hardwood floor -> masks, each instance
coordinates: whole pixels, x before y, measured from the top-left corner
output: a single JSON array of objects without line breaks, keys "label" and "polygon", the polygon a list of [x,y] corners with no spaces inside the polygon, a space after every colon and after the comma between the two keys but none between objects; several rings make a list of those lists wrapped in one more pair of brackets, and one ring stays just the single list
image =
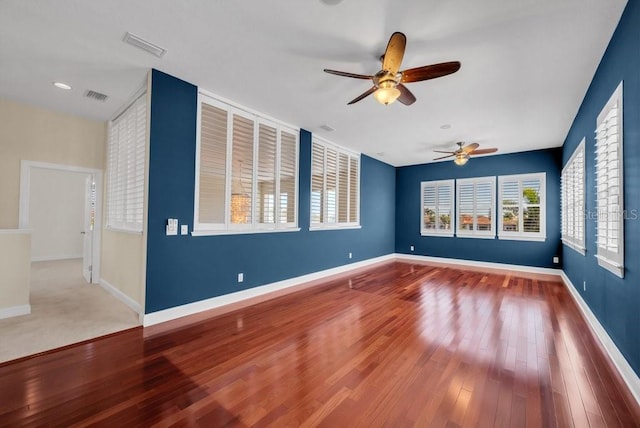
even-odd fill
[{"label": "hardwood floor", "polygon": [[285,426],[556,427],[640,427],[640,409],[612,369],[563,285],[556,280],[397,262],[391,262],[293,294],[193,324],[168,323],[145,330],[139,328],[36,357],[0,366],[0,426],[253,426]]}]

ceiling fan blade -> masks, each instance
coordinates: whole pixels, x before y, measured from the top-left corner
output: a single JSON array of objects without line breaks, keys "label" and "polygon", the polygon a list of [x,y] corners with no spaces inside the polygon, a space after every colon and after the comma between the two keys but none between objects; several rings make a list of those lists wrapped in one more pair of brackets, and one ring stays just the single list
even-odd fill
[{"label": "ceiling fan blade", "polygon": [[361,100],[370,95],[378,89],[374,86],[367,91],[354,99],[347,104],[350,105],[355,103]]},{"label": "ceiling fan blade", "polygon": [[433,150],[433,152],[440,153],[447,153],[451,155],[455,155],[455,152],[449,151]]},{"label": "ceiling fan blade", "polygon": [[472,143],[465,146],[462,149],[462,151],[468,154],[472,152],[479,147],[479,144],[477,143]]},{"label": "ceiling fan blade", "polygon": [[454,156],[455,156],[455,154],[451,154],[449,155],[436,158],[432,159],[435,160],[439,160],[447,158]]},{"label": "ceiling fan blade", "polygon": [[347,77],[362,79],[372,79],[373,76],[370,76],[340,71],[328,69],[324,69],[324,72],[340,76]]},{"label": "ceiling fan blade", "polygon": [[483,149],[475,150],[471,152],[467,153],[470,155],[487,154],[497,152],[498,149],[496,148],[486,148],[488,149]]},{"label": "ceiling fan blade", "polygon": [[398,72],[404,55],[406,44],[406,36],[400,32],[394,32],[390,38],[382,60],[383,60],[382,69],[389,72],[394,75]]},{"label": "ceiling fan blade", "polygon": [[416,100],[416,97],[410,92],[408,88],[402,84],[401,83],[396,86],[400,91],[400,96],[398,97],[398,101],[405,105],[409,105],[413,104]]},{"label": "ceiling fan blade", "polygon": [[457,72],[460,68],[461,64],[457,61],[448,62],[418,67],[402,71],[402,83],[406,83],[422,81],[436,78],[448,75]]}]

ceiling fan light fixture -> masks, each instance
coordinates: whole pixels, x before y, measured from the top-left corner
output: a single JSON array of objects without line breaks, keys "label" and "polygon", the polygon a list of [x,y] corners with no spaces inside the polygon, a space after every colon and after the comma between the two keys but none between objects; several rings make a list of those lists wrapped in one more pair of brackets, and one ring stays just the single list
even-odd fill
[{"label": "ceiling fan light fixture", "polygon": [[459,166],[461,166],[465,165],[468,161],[470,157],[467,153],[457,153],[454,159],[454,163]]},{"label": "ceiling fan light fixture", "polygon": [[397,83],[391,80],[387,80],[379,83],[378,88],[374,93],[374,97],[375,97],[377,101],[384,105],[390,104],[397,100],[401,93],[399,89],[396,88]]}]

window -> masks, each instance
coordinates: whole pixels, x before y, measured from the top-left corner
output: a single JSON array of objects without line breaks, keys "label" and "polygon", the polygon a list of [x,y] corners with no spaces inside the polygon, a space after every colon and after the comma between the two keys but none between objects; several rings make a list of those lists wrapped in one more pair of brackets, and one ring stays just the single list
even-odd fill
[{"label": "window", "polygon": [[147,129],[147,105],[146,92],[138,96],[133,103],[109,123],[107,150],[107,227],[111,229],[141,233],[143,228],[144,183],[145,152]]},{"label": "window", "polygon": [[421,235],[450,236],[454,235],[453,223],[454,213],[454,180],[444,180],[440,181],[421,182]]},{"label": "window", "polygon": [[597,257],[599,265],[623,278],[624,271],[623,190],[623,161],[622,152],[623,148],[622,123],[623,116],[622,83],[620,84],[597,118],[596,139],[596,198],[597,216],[596,227]]},{"label": "window", "polygon": [[200,93],[199,100],[195,205],[194,235],[204,235],[226,233],[247,233],[261,231],[297,230],[297,217],[298,131],[219,101]]},{"label": "window", "polygon": [[359,175],[360,155],[345,150],[324,141],[314,138],[312,143],[311,182],[311,229],[317,229],[339,227],[359,227]]},{"label": "window", "polygon": [[562,242],[566,245],[584,255],[585,249],[585,203],[584,190],[585,140],[584,137],[561,172],[561,224]]},{"label": "window", "polygon": [[495,216],[493,212],[495,205],[495,177],[481,177],[483,178],[460,179],[456,181],[457,193],[457,236],[462,237],[495,238]]},{"label": "window", "polygon": [[535,173],[533,174],[526,174],[502,176],[498,177],[499,191],[499,199],[502,211],[498,221],[498,235],[500,239],[531,240],[544,240],[546,236],[546,210],[545,197],[546,173]]}]

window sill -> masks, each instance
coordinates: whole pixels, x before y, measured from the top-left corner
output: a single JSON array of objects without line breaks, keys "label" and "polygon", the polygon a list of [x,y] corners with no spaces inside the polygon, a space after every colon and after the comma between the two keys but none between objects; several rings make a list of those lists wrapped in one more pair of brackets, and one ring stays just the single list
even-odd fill
[{"label": "window sill", "polygon": [[586,248],[582,246],[578,245],[566,240],[562,240],[563,245],[564,245],[584,256],[585,254]]},{"label": "window sill", "polygon": [[495,235],[484,235],[466,234],[462,234],[458,232],[456,235],[456,237],[460,238],[464,238],[483,239],[495,239]]},{"label": "window sill", "polygon": [[546,236],[530,236],[516,235],[510,236],[512,235],[498,235],[498,239],[503,240],[510,240],[525,241],[538,242],[542,242],[546,241]]},{"label": "window sill", "polygon": [[233,235],[240,235],[253,234],[270,233],[293,232],[297,232],[301,230],[300,228],[288,228],[284,229],[257,229],[235,230],[192,230],[191,235],[195,237],[204,236]]},{"label": "window sill", "polygon": [[454,237],[454,233],[452,232],[446,233],[442,233],[425,231],[421,231],[421,236],[443,237]]},{"label": "window sill", "polygon": [[624,267],[616,262],[610,260],[603,257],[604,256],[595,255],[598,262],[598,265],[609,271],[619,277],[624,279]]},{"label": "window sill", "polygon": [[347,225],[343,226],[337,225],[323,225],[321,226],[310,226],[309,231],[316,231],[337,230],[362,229],[362,225]]}]

